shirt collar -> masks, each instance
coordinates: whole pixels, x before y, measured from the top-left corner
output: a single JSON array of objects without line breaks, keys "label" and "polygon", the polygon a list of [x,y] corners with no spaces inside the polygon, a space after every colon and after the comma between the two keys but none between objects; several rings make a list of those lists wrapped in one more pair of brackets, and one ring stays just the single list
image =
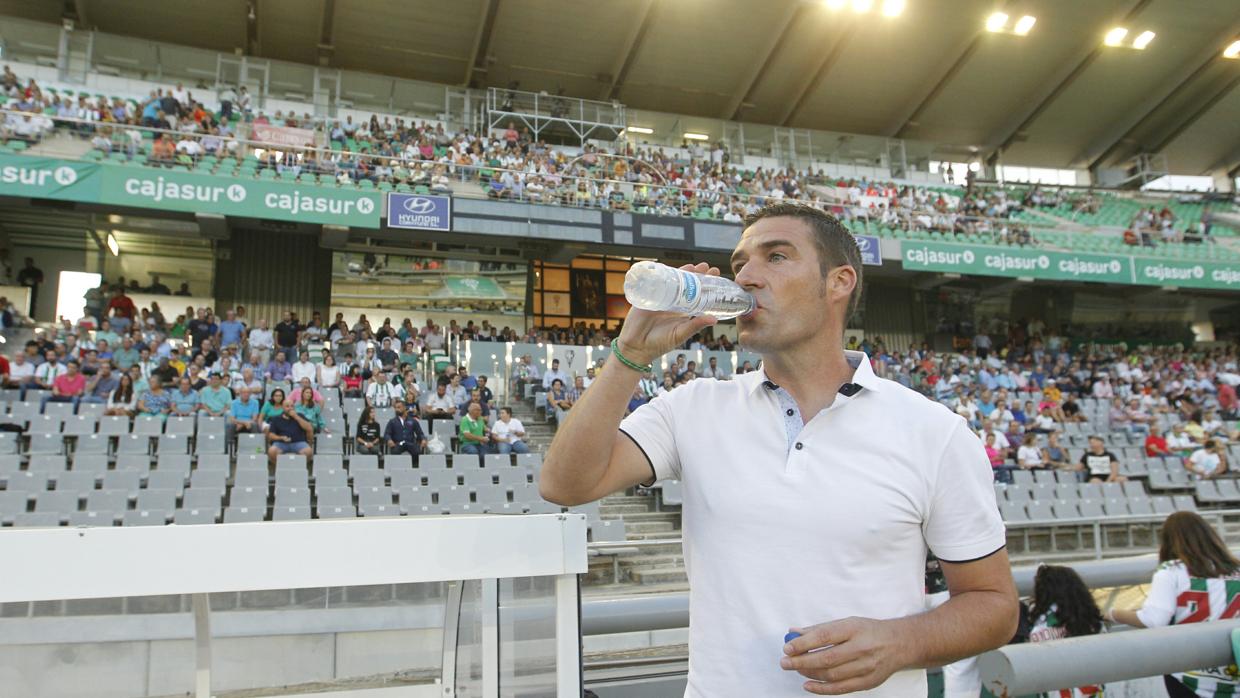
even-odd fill
[{"label": "shirt collar", "polygon": [[[867,390],[878,392],[882,390],[884,381],[874,374],[868,355],[864,352],[858,351],[844,350],[845,357],[849,364],[854,370],[851,383]],[[741,376],[738,380],[747,380],[747,394],[752,395],[757,389],[765,384],[776,385],[767,378],[764,366],[755,371]]]}]

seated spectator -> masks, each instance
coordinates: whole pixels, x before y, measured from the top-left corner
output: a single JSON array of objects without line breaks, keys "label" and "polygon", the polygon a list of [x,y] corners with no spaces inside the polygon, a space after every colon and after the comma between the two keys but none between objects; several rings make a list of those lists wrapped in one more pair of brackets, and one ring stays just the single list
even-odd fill
[{"label": "seated spectator", "polygon": [[301,388],[298,401],[295,406],[296,411],[312,428],[315,433],[326,432],[320,404],[316,400],[313,388],[306,386]]},{"label": "seated spectator", "polygon": [[313,439],[313,428],[296,410],[292,399],[287,399],[283,403],[279,412],[271,415],[267,421],[267,439],[269,444],[268,453],[270,463],[273,467],[281,454],[300,454],[310,459],[314,453],[310,444]]},{"label": "seated spectator", "polygon": [[526,435],[522,422],[512,417],[512,412],[510,407],[505,406],[500,408],[498,417],[491,429],[491,440],[497,453],[504,454],[512,453],[523,454],[528,453],[529,449],[524,440]]},{"label": "seated spectator", "polygon": [[373,407],[386,407],[393,406],[394,400],[404,400],[404,392],[400,385],[389,383],[387,374],[381,371],[374,373],[374,379],[366,389],[365,394],[366,403]]},{"label": "seated spectator", "polygon": [[75,360],[69,360],[66,365],[66,372],[58,374],[52,383],[52,394],[42,400],[43,407],[49,402],[66,402],[76,405],[85,394],[86,386],[86,376],[80,372],[80,364]]},{"label": "seated spectator", "polygon": [[488,444],[489,440],[486,420],[482,416],[480,403],[471,403],[466,414],[461,420],[458,433],[459,441],[459,452],[463,454],[476,454],[481,462],[483,456],[489,452]]},{"label": "seated spectator", "polygon": [[253,367],[249,365],[245,365],[237,376],[232,380],[231,387],[238,392],[242,388],[248,389],[251,394],[261,394],[263,390],[263,382],[255,375]]},{"label": "seated spectator", "polygon": [[1129,400],[1125,413],[1126,420],[1125,424],[1130,434],[1148,434],[1150,431],[1150,426],[1153,421],[1153,417],[1148,414],[1140,405],[1140,399],[1132,396]]},{"label": "seated spectator", "polygon": [[1048,434],[1059,430],[1059,426],[1056,422],[1049,407],[1044,407],[1038,415],[1031,426],[1027,426],[1027,430],[1036,433],[1044,433]]},{"label": "seated spectator", "polygon": [[[1030,627],[1029,642],[1039,642],[1098,634],[1103,630],[1102,615],[1089,589],[1074,570],[1068,567],[1042,564],[1035,573],[1033,602],[1028,615]],[[1054,691],[1050,695],[1102,696],[1105,686],[1089,685]]]},{"label": "seated spectator", "polygon": [[295,384],[301,383],[303,379],[309,380],[312,385],[317,383],[318,375],[318,369],[317,365],[311,362],[309,351],[301,351],[299,361],[292,365],[290,373],[291,377],[291,381]]},{"label": "seated spectator", "polygon": [[1213,408],[1205,410],[1201,424],[1203,431],[1208,438],[1227,439],[1227,432],[1224,422],[1220,419],[1217,411]]},{"label": "seated spectator", "polygon": [[413,411],[408,409],[403,399],[397,398],[393,404],[395,415],[388,423],[384,431],[384,439],[387,444],[389,455],[400,454],[407,454],[411,457],[413,467],[417,467],[420,453],[427,445],[427,439],[419,421]]},{"label": "seated spectator", "polygon": [[1163,437],[1163,431],[1156,427],[1151,429],[1144,442],[1144,449],[1146,457],[1159,457],[1172,455],[1168,445],[1167,439]]},{"label": "seated spectator", "polygon": [[1079,470],[1079,466],[1070,462],[1070,458],[1068,450],[1059,443],[1059,432],[1052,432],[1048,437],[1048,442],[1045,450],[1047,466],[1051,468],[1062,470]]},{"label": "seated spectator", "polygon": [[192,416],[196,412],[199,402],[199,395],[192,387],[192,382],[190,376],[182,376],[179,381],[178,388],[169,395],[172,405],[172,414],[179,416]]},{"label": "seated spectator", "polygon": [[93,378],[88,382],[85,393],[80,401],[86,403],[107,404],[111,396],[119,386],[120,381],[112,371],[110,364],[103,363]]},{"label": "seated spectator", "polygon": [[283,382],[288,381],[292,373],[292,367],[286,358],[286,353],[283,351],[277,351],[274,359],[268,363],[265,372],[268,381]]},{"label": "seated spectator", "polygon": [[1099,436],[1090,436],[1089,441],[1089,449],[1082,455],[1080,462],[1086,471],[1090,482],[1123,482],[1128,479],[1119,473],[1120,464],[1115,455],[1106,449],[1104,440]]},{"label": "seated spectator", "polygon": [[356,365],[352,365],[341,380],[344,397],[363,397],[362,388],[363,379],[360,367]]},{"label": "seated spectator", "polygon": [[165,387],[171,385],[176,381],[180,375],[180,371],[173,365],[169,357],[160,357],[158,367],[150,371],[148,379],[151,385],[158,383]]},{"label": "seated spectator", "polygon": [[19,352],[15,355],[8,374],[4,376],[4,387],[21,390],[23,399],[25,390],[30,387],[38,385],[35,379],[36,366],[33,362],[28,360],[25,352]]},{"label": "seated spectator", "polygon": [[1177,423],[1172,426],[1171,432],[1166,438],[1167,447],[1172,455],[1186,456],[1194,450],[1196,445],[1185,429],[1185,425]]},{"label": "seated spectator", "polygon": [[[547,404],[553,410],[557,424],[562,424],[564,419],[578,397],[575,391],[565,388],[563,382],[557,378],[552,381],[550,389],[547,393]],[[670,376],[665,379],[665,384],[672,382]]]},{"label": "seated spectator", "polygon": [[146,392],[142,393],[137,404],[137,411],[140,416],[155,416],[165,421],[171,409],[171,401],[170,397],[163,387],[161,382],[152,380]]},{"label": "seated spectator", "polygon": [[236,398],[232,400],[227,414],[226,425],[226,436],[230,443],[238,433],[258,433],[262,431],[262,423],[259,417],[260,403],[249,388],[243,386],[238,389]]},{"label": "seated spectator", "polygon": [[1049,467],[1048,459],[1047,455],[1043,449],[1037,446],[1037,439],[1036,435],[1032,433],[1028,433],[1023,438],[1022,443],[1017,452],[1017,463],[1020,468],[1025,470],[1038,469]]},{"label": "seated spectator", "polygon": [[222,417],[227,415],[233,400],[231,391],[224,384],[223,376],[218,373],[211,373],[209,380],[209,384],[199,392],[199,414],[214,417]]},{"label": "seated spectator", "polygon": [[989,433],[985,435],[984,450],[995,474],[996,481],[1005,482],[1011,482],[1010,468],[1005,465],[1006,458],[1002,450],[997,447],[994,433]]},{"label": "seated spectator", "polygon": [[317,385],[324,390],[335,389],[341,385],[341,374],[334,357],[331,353],[324,351],[323,360],[317,367]]},{"label": "seated spectator", "polygon": [[355,436],[354,452],[360,454],[374,455],[379,453],[382,440],[382,434],[381,429],[374,416],[374,408],[367,405],[363,409],[359,416]]},{"label": "seated spectator", "polygon": [[284,410],[284,404],[286,400],[286,396],[283,389],[277,388],[272,390],[268,398],[267,402],[263,403],[259,413],[259,419],[265,431],[271,418],[281,414]]},{"label": "seated spectator", "polygon": [[138,396],[135,390],[133,380],[128,373],[121,373],[116,387],[109,396],[105,408],[104,414],[110,416],[119,416],[132,417],[136,411],[137,407]]},{"label": "seated spectator", "polygon": [[456,413],[456,408],[447,392],[447,383],[442,380],[437,383],[436,393],[427,399],[423,407],[423,414],[429,419],[453,419]]},{"label": "seated spectator", "polygon": [[1214,479],[1225,475],[1228,471],[1227,455],[1222,441],[1209,438],[1201,448],[1195,451],[1186,459],[1185,467],[1199,479]]}]

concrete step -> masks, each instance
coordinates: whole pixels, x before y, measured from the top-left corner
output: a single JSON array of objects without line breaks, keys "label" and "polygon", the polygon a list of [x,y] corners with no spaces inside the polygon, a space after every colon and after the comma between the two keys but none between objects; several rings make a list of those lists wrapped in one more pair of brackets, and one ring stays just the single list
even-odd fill
[{"label": "concrete step", "polygon": [[657,567],[640,570],[630,570],[629,575],[637,584],[666,584],[680,582],[687,582],[687,576],[683,566],[674,566],[672,567]]},{"label": "concrete step", "polygon": [[[678,528],[681,520],[680,514],[671,512],[663,512],[645,511],[645,512],[626,514],[622,516],[626,524],[626,529],[631,530],[631,527],[636,524],[655,523],[666,523],[670,525],[673,530]],[[608,518],[605,512],[602,517],[605,519]]]},{"label": "concrete step", "polygon": [[640,514],[649,513],[649,508],[642,504],[602,504],[600,507],[600,513],[605,518],[609,518],[619,516],[627,517],[634,514]]},{"label": "concrete step", "polygon": [[681,538],[681,530],[671,530],[651,532],[635,532],[626,526],[627,539],[632,540],[668,540]]},{"label": "concrete step", "polygon": [[626,519],[625,530],[631,534],[667,533],[675,530],[672,522],[666,521],[636,521],[631,523]]},{"label": "concrete step", "polygon": [[660,568],[683,567],[684,563],[683,555],[677,554],[671,554],[657,555],[650,554],[646,555],[632,555],[620,556],[618,562],[621,569],[638,570],[650,568]]}]

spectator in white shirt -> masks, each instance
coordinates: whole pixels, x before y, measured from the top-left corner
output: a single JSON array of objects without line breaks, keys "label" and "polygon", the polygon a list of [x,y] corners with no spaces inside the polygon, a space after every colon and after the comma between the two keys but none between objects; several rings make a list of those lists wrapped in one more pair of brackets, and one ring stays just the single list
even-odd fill
[{"label": "spectator in white shirt", "polygon": [[316,365],[311,362],[309,352],[302,351],[298,362],[293,365],[291,370],[292,380],[295,383],[299,383],[304,379],[309,379],[312,385],[317,385],[318,375],[318,369]]},{"label": "spectator in white shirt", "polygon": [[250,330],[249,337],[249,347],[252,352],[256,352],[259,356],[261,363],[264,365],[269,362],[271,354],[271,350],[274,345],[274,336],[269,327],[268,321],[265,318],[258,321],[258,326]]},{"label": "spectator in white shirt", "polygon": [[542,384],[545,389],[549,390],[554,380],[559,379],[563,384],[567,385],[569,381],[569,376],[559,369],[559,359],[552,359],[551,368],[542,376]]},{"label": "spectator in white shirt", "polygon": [[1208,439],[1202,448],[1197,450],[1188,458],[1186,467],[1200,479],[1213,479],[1228,473],[1227,456],[1221,441],[1216,439]]},{"label": "spectator in white shirt", "polygon": [[10,365],[10,371],[4,382],[6,387],[25,389],[35,385],[35,374],[36,368],[32,362],[28,361],[25,352],[18,352],[15,356],[13,361]]},{"label": "spectator in white shirt", "polygon": [[429,419],[453,419],[458,406],[453,402],[451,397],[447,393],[447,382],[440,381],[437,385],[435,394],[429,397],[423,407],[424,416]]},{"label": "spectator in white shirt", "polygon": [[1017,458],[1018,465],[1023,469],[1043,468],[1047,467],[1047,462],[1046,455],[1043,450],[1036,445],[1036,436],[1030,433],[1025,435],[1023,439],[1022,444],[1018,449]]},{"label": "spectator in white shirt", "polygon": [[727,379],[728,375],[726,370],[719,367],[717,357],[711,356],[708,360],[708,365],[700,371],[700,377],[706,378]]},{"label": "spectator in white shirt", "polygon": [[498,419],[491,430],[491,440],[495,444],[496,452],[500,454],[514,453],[521,454],[529,453],[529,449],[524,440],[525,432],[522,422],[512,417],[511,407],[500,407]]}]

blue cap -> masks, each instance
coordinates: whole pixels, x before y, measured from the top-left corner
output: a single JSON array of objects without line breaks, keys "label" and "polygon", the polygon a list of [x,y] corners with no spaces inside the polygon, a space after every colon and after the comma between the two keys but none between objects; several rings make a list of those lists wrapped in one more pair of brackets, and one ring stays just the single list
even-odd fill
[{"label": "blue cap", "polygon": [[785,643],[792,641],[792,640],[801,636],[801,634],[797,632],[790,632],[785,635],[784,640]]}]

